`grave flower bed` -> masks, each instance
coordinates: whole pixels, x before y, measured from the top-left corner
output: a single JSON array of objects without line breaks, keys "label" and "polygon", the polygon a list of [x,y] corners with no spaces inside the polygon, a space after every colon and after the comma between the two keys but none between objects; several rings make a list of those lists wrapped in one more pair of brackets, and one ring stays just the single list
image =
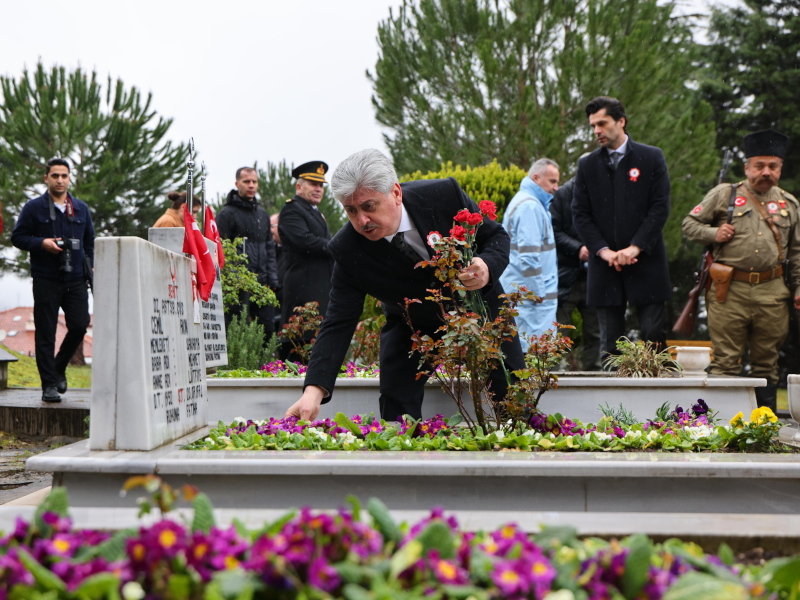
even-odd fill
[{"label": "grave flower bed", "polygon": [[753,411],[748,422],[740,412],[727,424],[716,424],[705,403],[701,400],[686,412],[681,407],[643,423],[626,424],[607,416],[595,424],[584,424],[559,415],[532,414],[525,430],[474,430],[463,426],[460,414],[449,418],[438,415],[432,419],[416,421],[407,418],[397,423],[389,423],[370,415],[349,417],[339,412],[334,419],[302,421],[294,417],[261,421],[240,419],[230,424],[220,423],[204,438],[186,447],[195,450],[341,450],[418,451],[647,451],[786,452],[790,449],[776,441],[781,424],[769,408],[760,408]]},{"label": "grave flower bed", "polygon": [[[240,369],[221,371],[214,376],[218,378],[291,378],[304,376],[307,370],[305,365],[288,361],[275,360],[264,365],[258,370]],[[342,365],[339,375],[342,378],[379,378],[379,369],[377,365],[358,365],[353,362],[348,362]]]},{"label": "grave flower bed", "polygon": [[67,515],[66,494],[63,489],[48,496],[32,523],[18,520],[15,530],[0,539],[0,600],[55,599],[252,599],[475,599],[585,600],[645,598],[649,600],[779,598],[793,597],[800,582],[800,557],[776,558],[762,565],[737,564],[733,551],[723,543],[716,555],[706,554],[696,545],[673,539],[657,545],[641,534],[620,540],[580,539],[569,528],[552,528],[531,537],[512,524],[490,532],[467,533],[460,531],[456,520],[435,508],[428,517],[411,526],[395,524],[382,502],[371,500],[364,511],[354,500],[351,508],[325,514],[302,509],[251,532],[239,523],[228,527],[215,526],[211,505],[201,493],[194,498],[194,519],[190,525],[166,518],[147,526],[115,532],[74,529]]}]

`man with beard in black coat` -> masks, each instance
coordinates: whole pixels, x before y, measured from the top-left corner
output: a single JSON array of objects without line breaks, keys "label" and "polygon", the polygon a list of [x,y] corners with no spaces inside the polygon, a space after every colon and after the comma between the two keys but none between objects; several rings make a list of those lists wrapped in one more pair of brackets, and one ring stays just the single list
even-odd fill
[{"label": "man with beard in black coat", "polygon": [[[256,198],[258,187],[258,173],[251,167],[242,167],[236,171],[235,189],[228,194],[226,204],[218,213],[216,221],[221,238],[227,239],[244,238],[242,251],[248,257],[248,270],[256,274],[260,284],[275,290],[279,288],[274,242],[271,231],[270,215],[259,204]],[[251,301],[248,293],[242,292],[239,299],[241,303],[225,314],[227,328],[234,316],[239,314],[247,306],[248,315],[264,326],[266,337],[265,344],[275,330],[274,315],[274,307],[269,305],[261,307]]]}]

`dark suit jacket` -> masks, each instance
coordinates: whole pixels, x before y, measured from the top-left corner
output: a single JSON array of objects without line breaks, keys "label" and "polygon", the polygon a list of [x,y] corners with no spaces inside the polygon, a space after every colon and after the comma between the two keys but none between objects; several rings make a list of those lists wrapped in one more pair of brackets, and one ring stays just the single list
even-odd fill
[{"label": "dark suit jacket", "polygon": [[549,207],[556,245],[558,268],[558,294],[559,302],[566,302],[574,285],[584,268],[579,258],[580,249],[583,245],[574,226],[571,207],[574,187],[574,177],[559,187],[555,193]]},{"label": "dark suit jacket", "polygon": [[292,200],[288,201],[281,210],[279,218],[278,228],[282,246],[282,256],[284,271],[282,282],[282,322],[286,323],[293,314],[293,308],[312,301],[319,301],[319,313],[324,316],[327,310],[333,266],[333,260],[328,246],[331,236],[325,219],[320,211],[314,209],[311,204],[296,195]]},{"label": "dark suit jacket", "polygon": [[[382,302],[388,320],[383,332],[390,331],[391,336],[382,335],[380,344],[402,344],[410,348],[410,332],[406,326],[396,326],[404,321],[402,306],[405,298],[421,299],[424,303],[411,305],[410,315],[415,328],[431,333],[441,324],[435,305],[423,299],[428,295],[427,288],[441,287],[431,268],[415,268],[410,260],[385,239],[370,241],[347,223],[333,239],[329,245],[335,261],[329,307],[313,349],[304,385],[318,385],[332,392],[343,360],[362,311],[365,295],[369,294]],[[439,180],[416,181],[401,184],[403,203],[417,230],[424,239],[433,230],[446,236],[453,225],[453,218],[459,210],[466,208],[477,213],[479,208],[461,189],[453,178]],[[492,279],[482,292],[494,314],[499,310],[502,291],[499,279],[508,262],[510,243],[508,235],[499,223],[485,219],[477,234],[477,254],[487,263]]]},{"label": "dark suit jacket", "polygon": [[[604,147],[596,150],[579,162],[575,183],[572,207],[574,223],[580,238],[587,247],[590,255],[587,285],[587,304],[595,306],[616,306],[624,304],[639,305],[662,302],[670,299],[671,291],[666,252],[662,231],[669,215],[670,197],[670,183],[664,156],[659,148],[637,143],[628,138],[627,151],[615,170],[611,166],[608,152]],[[596,255],[604,247],[614,250],[623,249],[633,244],[642,249],[637,264],[623,267],[619,273]]]}]

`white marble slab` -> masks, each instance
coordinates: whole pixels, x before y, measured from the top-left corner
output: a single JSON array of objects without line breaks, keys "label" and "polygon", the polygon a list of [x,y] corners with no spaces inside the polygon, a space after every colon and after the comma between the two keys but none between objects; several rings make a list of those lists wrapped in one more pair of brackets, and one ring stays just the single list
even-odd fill
[{"label": "white marble slab", "polygon": [[207,390],[205,378],[206,370],[199,299],[193,294],[192,277],[194,261],[137,237],[98,238],[95,250],[94,350],[90,445],[95,450],[151,450],[204,426],[207,421]]},{"label": "white marble slab", "polygon": [[[215,265],[216,276],[208,303],[201,300],[201,304],[203,324],[203,343],[207,368],[227,366],[228,362],[224,313],[221,279],[219,264],[218,248],[216,243],[204,238]],[[147,237],[150,242],[183,256],[184,228],[149,228]]]}]

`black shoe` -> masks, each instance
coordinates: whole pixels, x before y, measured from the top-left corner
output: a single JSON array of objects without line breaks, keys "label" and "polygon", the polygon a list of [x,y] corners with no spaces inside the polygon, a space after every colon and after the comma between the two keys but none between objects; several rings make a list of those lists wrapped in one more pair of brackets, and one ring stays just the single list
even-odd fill
[{"label": "black shoe", "polygon": [[61,397],[58,392],[55,386],[48,386],[43,389],[42,400],[43,402],[52,403],[57,403],[61,402]]},{"label": "black shoe", "polygon": [[62,377],[58,379],[55,386],[58,393],[62,394],[66,393],[68,388],[66,376],[62,376]]}]

